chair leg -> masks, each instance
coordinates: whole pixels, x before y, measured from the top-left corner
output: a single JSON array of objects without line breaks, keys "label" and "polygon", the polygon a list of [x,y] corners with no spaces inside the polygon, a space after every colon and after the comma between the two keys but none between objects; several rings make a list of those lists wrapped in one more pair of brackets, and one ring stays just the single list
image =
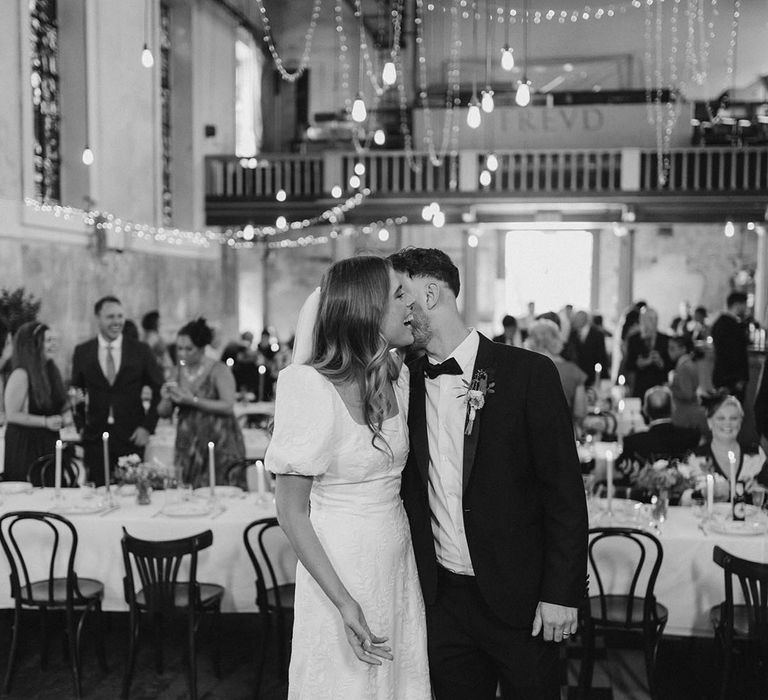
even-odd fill
[{"label": "chair leg", "polygon": [[75,696],[79,699],[82,693],[80,673],[80,665],[79,652],[77,642],[77,633],[74,618],[74,611],[68,607],[65,613],[67,638],[70,668],[71,668],[75,690]]},{"label": "chair leg", "polygon": [[20,626],[20,622],[21,606],[17,603],[15,607],[13,622],[11,643],[9,652],[8,665],[3,685],[3,689],[6,694],[10,692],[11,682],[16,659]]},{"label": "chair leg", "polygon": [[190,607],[188,618],[188,670],[190,694],[190,700],[197,700],[197,686],[196,663],[196,630],[195,611]]},{"label": "chair leg", "polygon": [[644,650],[646,670],[649,692],[651,699],[654,700],[656,696],[655,667],[658,649],[665,623],[644,629]]},{"label": "chair leg", "polygon": [[121,699],[126,700],[129,696],[131,683],[135,665],[138,644],[139,616],[132,609],[129,613],[129,641],[128,658],[122,688]]},{"label": "chair leg", "polygon": [[217,605],[211,614],[211,638],[212,660],[214,671],[217,678],[221,679],[222,675],[221,673],[219,636],[220,622],[220,605]]},{"label": "chair leg", "polygon": [[595,649],[595,630],[594,625],[591,619],[586,619],[581,626],[582,650],[582,657],[579,674],[578,683],[578,698],[588,698],[591,690],[593,677]]},{"label": "chair leg", "polygon": [[260,642],[260,647],[257,653],[255,688],[255,700],[258,700],[260,696],[260,688],[263,675],[263,671],[266,657],[267,646],[269,642],[271,626],[271,613],[267,610],[263,608],[259,615],[262,617],[262,632]]},{"label": "chair leg", "polygon": [[158,674],[162,674],[164,671],[163,644],[163,631],[164,633],[162,614],[156,613],[153,618],[154,635],[155,657],[156,670]]},{"label": "chair leg", "polygon": [[43,607],[40,611],[41,650],[40,661],[41,670],[46,670],[48,663],[48,652],[49,648],[48,641],[48,614],[47,609]]},{"label": "chair leg", "polygon": [[109,671],[106,654],[105,634],[104,625],[104,617],[102,609],[101,601],[97,601],[95,608],[95,612],[94,619],[96,630],[94,637],[97,645],[96,654],[101,669],[106,675]]},{"label": "chair leg", "polygon": [[286,628],[285,620],[282,610],[277,609],[276,613],[278,652],[279,668],[282,676],[286,676],[288,671]]},{"label": "chair leg", "polygon": [[731,677],[733,649],[732,640],[724,635],[718,635],[721,641],[723,662],[722,669],[720,695],[721,700],[728,700],[729,696],[730,677]]}]

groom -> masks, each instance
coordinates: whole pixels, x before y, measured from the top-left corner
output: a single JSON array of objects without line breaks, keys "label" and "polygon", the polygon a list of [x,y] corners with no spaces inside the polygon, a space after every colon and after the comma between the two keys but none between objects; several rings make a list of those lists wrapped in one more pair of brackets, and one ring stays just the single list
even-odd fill
[{"label": "groom", "polygon": [[560,698],[557,643],[577,631],[577,607],[586,593],[587,514],[570,416],[555,366],[542,355],[495,343],[464,325],[458,311],[459,273],[448,256],[438,249],[407,248],[389,257],[405,288],[415,299],[413,334],[427,354],[411,363],[409,424],[411,451],[403,474],[402,496],[409,517],[415,554],[426,606],[430,671],[436,700],[493,699],[499,678],[505,697],[544,700]]}]

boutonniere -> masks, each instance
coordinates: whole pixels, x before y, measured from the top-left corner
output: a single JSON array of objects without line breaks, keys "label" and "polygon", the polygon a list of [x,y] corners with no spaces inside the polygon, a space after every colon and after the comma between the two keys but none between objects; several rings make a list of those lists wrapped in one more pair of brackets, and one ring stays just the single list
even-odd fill
[{"label": "boutonniere", "polygon": [[465,421],[465,429],[464,434],[468,436],[472,433],[475,419],[478,411],[484,407],[486,395],[494,392],[495,383],[489,380],[489,376],[487,371],[483,369],[477,369],[470,383],[463,379],[463,382],[466,388],[464,393],[460,394],[458,398],[463,398],[467,406]]}]

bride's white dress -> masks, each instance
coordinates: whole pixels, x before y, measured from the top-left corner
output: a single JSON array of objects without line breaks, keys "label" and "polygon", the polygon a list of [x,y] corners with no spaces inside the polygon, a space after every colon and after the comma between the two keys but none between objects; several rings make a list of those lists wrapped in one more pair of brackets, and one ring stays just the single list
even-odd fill
[{"label": "bride's white dress", "polygon": [[314,476],[310,499],[310,519],[333,566],[347,589],[361,606],[372,633],[387,637],[394,659],[377,666],[362,663],[349,647],[338,611],[300,562],[297,567],[295,613],[289,680],[289,699],[320,700],[430,700],[425,617],[407,518],[400,496],[400,476],[408,454],[407,412],[408,402],[408,370],[404,367],[395,386],[399,414],[385,421],[382,431],[393,455],[373,447],[369,428],[354,421],[334,386],[314,369],[305,365],[291,365],[279,373],[274,431],[266,457],[267,468],[274,472]]}]

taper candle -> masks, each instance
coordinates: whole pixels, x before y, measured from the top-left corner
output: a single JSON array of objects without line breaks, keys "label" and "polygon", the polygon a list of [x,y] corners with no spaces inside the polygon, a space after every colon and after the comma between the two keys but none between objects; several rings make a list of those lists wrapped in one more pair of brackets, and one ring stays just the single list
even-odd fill
[{"label": "taper candle", "polygon": [[607,514],[612,514],[613,481],[614,459],[613,451],[609,450],[605,452],[606,466],[606,476],[607,498]]},{"label": "taper candle", "polygon": [[215,486],[216,482],[215,473],[215,469],[214,444],[211,440],[208,444],[209,470],[210,493],[211,497],[215,497]]},{"label": "taper candle", "polygon": [[109,447],[109,433],[104,431],[102,435],[103,449],[103,461],[105,485],[105,491],[108,503],[111,499],[110,480],[110,470]]},{"label": "taper candle", "polygon": [[257,460],[255,465],[256,467],[256,487],[257,493],[260,498],[267,494],[266,474],[264,462],[261,460]]},{"label": "taper candle", "polygon": [[54,480],[55,495],[57,498],[60,496],[62,475],[62,454],[63,444],[61,440],[57,438],[55,445],[55,482]]},{"label": "taper candle", "polygon": [[730,485],[730,498],[731,508],[733,508],[733,505],[735,493],[736,477],[736,462],[735,453],[732,451],[728,451],[728,457],[730,469],[729,483]]},{"label": "taper candle", "polygon": [[714,507],[714,476],[711,474],[706,474],[706,496],[707,500],[706,504],[707,512],[707,516],[710,517],[712,516]]}]

